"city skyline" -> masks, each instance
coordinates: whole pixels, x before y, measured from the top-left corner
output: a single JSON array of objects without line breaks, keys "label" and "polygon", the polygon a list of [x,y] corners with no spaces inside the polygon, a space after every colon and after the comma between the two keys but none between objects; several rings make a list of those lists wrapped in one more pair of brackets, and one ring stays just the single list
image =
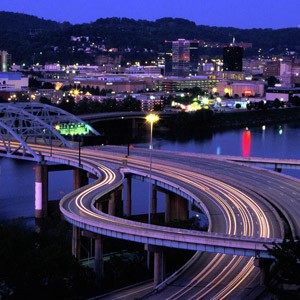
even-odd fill
[{"label": "city skyline", "polygon": [[87,23],[92,22],[100,18],[119,17],[131,18],[136,20],[141,19],[153,21],[164,17],[183,18],[194,22],[198,25],[203,25],[223,27],[234,27],[243,29],[258,28],[271,28],[275,29],[291,27],[298,27],[300,24],[300,20],[298,12],[300,9],[300,0],[279,1],[265,0],[261,1],[257,0],[241,4],[242,0],[227,0],[229,1],[217,0],[213,1],[207,0],[175,0],[171,2],[168,0],[142,0],[143,6],[140,0],[115,0],[113,7],[110,0],[102,0],[101,2],[96,0],[72,0],[74,1],[64,0],[41,1],[37,4],[35,0],[1,0],[0,10],[3,11],[23,13],[60,22],[68,21],[73,24]]}]

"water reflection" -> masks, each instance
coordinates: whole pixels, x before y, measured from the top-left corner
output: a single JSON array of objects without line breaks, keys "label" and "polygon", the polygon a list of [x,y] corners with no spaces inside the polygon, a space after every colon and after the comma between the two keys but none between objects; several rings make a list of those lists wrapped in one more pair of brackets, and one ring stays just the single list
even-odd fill
[{"label": "water reflection", "polygon": [[242,134],[242,156],[245,157],[250,157],[251,151],[251,134],[250,130],[246,129],[245,129]]}]

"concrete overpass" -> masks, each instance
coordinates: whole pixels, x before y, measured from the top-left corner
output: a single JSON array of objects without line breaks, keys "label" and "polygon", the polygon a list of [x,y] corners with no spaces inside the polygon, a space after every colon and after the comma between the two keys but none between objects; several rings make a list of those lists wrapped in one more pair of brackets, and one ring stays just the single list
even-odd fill
[{"label": "concrete overpass", "polygon": [[[203,233],[133,222],[105,213],[98,206],[98,199],[111,193],[123,183],[125,175],[130,174],[140,177],[149,182],[148,170],[149,166],[149,150],[135,149],[127,160],[127,166],[123,165],[126,152],[125,148],[104,147],[100,149],[82,149],[82,156],[81,163],[78,162],[78,150],[54,147],[51,151],[49,145],[28,144],[22,139],[18,139],[15,131],[15,141],[10,143],[14,147],[14,157],[38,161],[42,165],[49,161],[62,163],[82,168],[100,178],[94,185],[84,187],[66,196],[61,203],[61,208],[67,220],[76,228],[95,233],[96,245],[99,263],[101,244],[101,236],[106,235],[130,240],[155,246],[154,251],[168,247],[178,248],[256,257],[267,257],[266,245],[272,246],[272,242],[281,242],[284,232],[282,217],[289,226],[293,237],[297,238],[299,234],[299,210],[295,210],[297,202],[300,185],[298,181],[271,172],[245,167],[248,159],[181,153],[175,153],[163,151],[154,151],[154,170],[151,184],[162,188],[178,195],[197,205],[210,216],[210,233]],[[5,135],[3,135],[0,156],[11,157],[6,145]],[[33,151],[32,155],[20,155],[24,147]],[[296,160],[291,164],[283,162],[282,166],[300,165]],[[78,230],[74,230],[74,244],[78,236]],[[264,162],[271,165],[276,161],[270,159]],[[253,159],[253,163],[259,163],[259,159]],[[41,183],[40,195],[43,188]],[[159,254],[160,250],[154,253]],[[268,186],[266,191],[266,181]]]}]

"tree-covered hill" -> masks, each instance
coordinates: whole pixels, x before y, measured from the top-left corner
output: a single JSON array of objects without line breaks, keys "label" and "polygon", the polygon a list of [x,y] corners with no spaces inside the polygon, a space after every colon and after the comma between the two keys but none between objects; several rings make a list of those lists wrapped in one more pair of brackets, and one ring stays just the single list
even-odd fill
[{"label": "tree-covered hill", "polygon": [[[237,42],[248,42],[253,44],[253,48],[245,50],[245,56],[257,55],[258,49],[262,48],[261,54],[283,54],[286,50],[300,52],[300,28],[290,28],[274,30],[270,29],[241,29],[229,27],[218,27],[198,25],[191,21],[179,18],[163,18],[155,21],[139,20],[124,18],[100,18],[94,22],[75,25],[66,22],[62,23],[41,19],[36,17],[18,13],[0,12],[0,50],[7,50],[12,56],[13,62],[20,63],[25,62],[29,64],[38,61],[42,63],[59,61],[64,64],[73,63],[94,63],[95,57],[107,49],[114,48],[129,59],[135,58],[149,60],[156,56],[157,52],[163,52],[163,40],[175,40],[180,38],[201,40],[210,43],[228,44],[234,36]],[[201,49],[203,54],[222,55],[222,49],[208,48]],[[71,40],[71,36],[89,38],[78,41]]]},{"label": "tree-covered hill", "polygon": [[68,23],[61,24],[57,22],[49,20],[45,20],[37,17],[20,13],[13,13],[0,11],[0,31],[3,32],[7,31],[12,32],[20,32],[26,34],[31,30],[38,29],[44,31],[48,31],[60,29],[63,25],[67,25]]}]

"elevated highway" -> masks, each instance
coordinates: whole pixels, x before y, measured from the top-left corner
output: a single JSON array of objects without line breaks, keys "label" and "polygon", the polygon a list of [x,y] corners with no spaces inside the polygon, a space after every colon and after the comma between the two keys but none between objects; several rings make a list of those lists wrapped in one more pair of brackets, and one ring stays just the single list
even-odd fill
[{"label": "elevated highway", "polygon": [[[162,247],[171,247],[206,251],[212,253],[216,252],[224,254],[204,254],[191,265],[191,269],[198,269],[197,280],[191,279],[196,286],[200,284],[215,282],[214,288],[203,291],[209,295],[216,293],[242,294],[245,286],[252,286],[259,273],[259,269],[254,266],[255,257],[268,257],[264,244],[271,246],[273,242],[280,242],[284,232],[282,220],[273,206],[256,192],[252,191],[247,184],[247,175],[251,178],[262,176],[272,176],[267,171],[248,168],[234,163],[229,163],[225,160],[213,159],[203,156],[196,157],[192,154],[172,153],[161,151],[154,151],[154,159],[152,183],[178,193],[197,205],[210,216],[210,221],[209,233],[205,233],[181,230],[133,222],[104,214],[95,208],[95,191],[90,196],[85,192],[65,197],[61,203],[61,208],[68,221],[77,226],[93,232]],[[127,167],[123,165],[125,154],[125,148],[104,147],[99,150],[84,149],[83,153],[86,158],[93,156],[93,161],[105,162],[114,170],[120,169],[122,175],[128,172],[143,176],[147,179],[147,172],[149,164],[149,154],[147,150],[135,150],[127,160]],[[108,177],[119,178],[110,183],[112,188],[121,183],[119,175]],[[208,266],[215,271],[204,274],[202,270],[207,270]],[[245,174],[244,183],[240,183],[241,174]],[[185,273],[182,278],[186,282],[189,273]],[[192,291],[184,291],[184,297]],[[223,274],[213,278],[212,274]],[[252,245],[246,244],[250,240]],[[223,287],[230,285],[230,289]],[[246,255],[251,255],[247,260]],[[230,273],[224,272],[225,268]],[[245,251],[245,245],[249,252]]]},{"label": "elevated highway", "polygon": [[[160,249],[170,247],[197,251],[191,263],[175,278],[168,282],[169,288],[157,295],[158,299],[164,298],[181,299],[192,298],[222,299],[229,296],[241,299],[257,285],[259,270],[254,264],[255,259],[270,257],[265,246],[271,247],[273,242],[280,242],[284,236],[298,238],[299,234],[300,206],[299,202],[300,190],[300,182],[287,176],[283,176],[275,172],[246,166],[246,164],[262,165],[278,169],[286,167],[297,168],[300,162],[269,159],[248,159],[186,153],[178,153],[153,150],[153,175],[149,177],[149,149],[132,149],[130,156],[126,158],[127,149],[120,147],[103,147],[92,149],[85,148],[81,150],[81,159],[78,160],[78,149],[69,149],[50,144],[54,135],[62,146],[64,140],[54,132],[44,118],[36,116],[34,111],[19,110],[20,119],[29,123],[20,137],[17,125],[13,131],[8,114],[15,115],[14,108],[4,108],[3,112],[6,116],[6,123],[0,123],[0,156],[34,160],[42,164],[49,162],[57,162],[81,168],[95,175],[99,178],[94,184],[83,187],[64,197],[60,204],[61,210],[66,219],[77,228],[92,232],[100,236],[105,235],[133,241],[153,246]],[[204,212],[209,218],[209,229],[208,233],[152,225],[134,222],[103,213],[97,206],[98,200],[122,185],[126,174],[131,174],[184,198]],[[27,132],[29,137],[33,125],[36,137],[39,133],[45,142],[41,145],[29,143],[30,139],[24,138]],[[14,137],[7,141],[8,136]]]},{"label": "elevated highway", "polygon": [[[291,208],[289,203],[299,205],[297,201],[299,194],[300,183],[296,180],[266,170],[249,168],[239,163],[233,163],[219,157],[162,151],[153,151],[153,172],[152,183],[179,194],[198,206],[202,211],[206,212],[210,220],[209,233],[174,229],[133,222],[105,214],[98,210],[95,205],[96,199],[106,194],[122,184],[125,173],[131,173],[149,180],[148,172],[149,164],[149,151],[144,149],[134,149],[124,165],[126,149],[121,147],[109,147],[105,146],[97,149],[82,149],[81,163],[83,168],[98,176],[99,180],[91,186],[87,186],[68,195],[61,201],[61,211],[69,222],[83,229],[104,235],[127,239],[132,241],[164,247],[170,247],[218,253],[208,259],[206,254],[199,261],[200,266],[205,260],[207,267],[213,260],[218,267],[214,267],[215,271],[221,268],[220,273],[226,264],[240,278],[231,290],[236,291],[243,285],[245,276],[252,279],[257,277],[258,271],[254,264],[254,257],[269,257],[264,245],[272,246],[272,242],[280,242],[285,233],[283,223],[289,224],[295,238],[299,233],[299,223],[297,226],[298,211]],[[77,166],[78,162],[78,154],[76,150],[54,147],[50,156],[49,147],[45,146],[31,145],[33,149],[42,155],[44,161],[55,161]],[[276,209],[282,198],[284,192],[285,205],[282,205],[283,217]],[[233,279],[225,276],[222,280],[222,287],[228,280],[228,285]],[[266,181],[268,185],[269,192],[266,193]],[[216,285],[216,289],[220,290],[220,285]],[[235,271],[238,264],[240,271]],[[217,293],[215,289],[209,293]],[[187,278],[186,272],[182,278]],[[199,265],[195,263],[192,267]]]}]

